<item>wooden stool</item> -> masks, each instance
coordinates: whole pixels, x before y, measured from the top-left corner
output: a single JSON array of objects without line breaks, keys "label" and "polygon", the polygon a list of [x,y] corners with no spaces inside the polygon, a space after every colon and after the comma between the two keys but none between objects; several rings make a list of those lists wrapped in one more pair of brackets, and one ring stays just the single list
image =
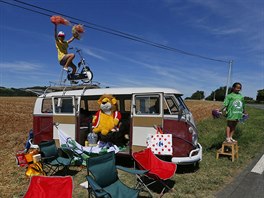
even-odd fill
[{"label": "wooden stool", "polygon": [[221,147],[218,151],[217,149],[216,158],[217,159],[219,159],[219,155],[224,155],[231,156],[232,158],[232,163],[236,157],[238,160],[238,143],[236,142],[232,143],[224,142],[222,144],[222,149]]}]

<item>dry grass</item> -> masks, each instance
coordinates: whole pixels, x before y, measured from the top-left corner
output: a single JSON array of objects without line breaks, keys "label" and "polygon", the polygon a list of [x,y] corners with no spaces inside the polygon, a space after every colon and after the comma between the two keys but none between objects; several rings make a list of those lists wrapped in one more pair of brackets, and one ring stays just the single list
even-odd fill
[{"label": "dry grass", "polygon": [[[15,161],[15,153],[19,150],[23,149],[29,131],[32,127],[32,114],[36,97],[0,97],[0,121],[1,137],[0,141],[1,147],[0,153],[2,161],[0,165],[1,174],[0,189],[0,197],[22,197],[27,189],[28,184],[29,180],[25,175],[25,168],[17,167]],[[200,101],[187,101],[186,103],[187,105],[193,113],[196,122],[202,120],[211,116],[211,110],[215,108],[219,108],[222,104],[218,102]],[[78,182],[86,179],[77,177],[83,177],[83,174],[74,176]],[[79,194],[80,192],[80,187],[78,183],[75,183],[75,187]],[[83,189],[83,196],[87,195],[86,191]],[[80,172],[86,171],[85,169]]]},{"label": "dry grass", "polygon": [[35,99],[30,97],[21,97],[17,98],[9,97],[0,97],[0,124],[1,136],[0,140],[1,150],[0,149],[2,162],[0,165],[1,174],[0,189],[0,197],[12,197],[13,195],[22,196],[25,188],[26,190],[28,185],[29,180],[25,178],[25,168],[17,168],[15,161],[15,153],[19,150],[24,149],[24,144],[27,138],[28,131],[32,128],[32,115]]},{"label": "dry grass", "polygon": [[222,102],[212,101],[187,100],[186,103],[186,104],[192,113],[196,122],[198,122],[207,118],[211,116],[212,110],[215,109],[220,108],[222,104]]}]

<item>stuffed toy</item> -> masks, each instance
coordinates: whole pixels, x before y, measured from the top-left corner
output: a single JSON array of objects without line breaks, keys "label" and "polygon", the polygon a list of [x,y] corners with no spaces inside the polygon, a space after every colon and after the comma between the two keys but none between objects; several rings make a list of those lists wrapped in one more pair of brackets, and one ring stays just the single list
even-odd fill
[{"label": "stuffed toy", "polygon": [[106,136],[110,131],[114,132],[118,131],[118,125],[121,118],[121,114],[117,109],[117,100],[111,95],[103,94],[98,101],[99,107],[100,105],[100,110],[96,112],[96,113],[93,118],[92,125],[93,123],[93,131],[94,133],[98,133],[100,132],[101,134]]}]

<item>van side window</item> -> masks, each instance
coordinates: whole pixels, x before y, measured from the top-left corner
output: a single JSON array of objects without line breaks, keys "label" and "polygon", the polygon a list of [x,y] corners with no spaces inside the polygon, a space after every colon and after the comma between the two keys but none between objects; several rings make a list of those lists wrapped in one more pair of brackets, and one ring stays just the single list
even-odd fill
[{"label": "van side window", "polygon": [[52,99],[50,98],[45,98],[43,101],[41,111],[43,113],[52,113],[53,112],[52,108],[53,110],[52,103]]},{"label": "van side window", "polygon": [[163,107],[164,107],[164,114],[167,115],[173,115],[178,114],[179,110],[178,111],[178,106],[176,102],[172,96],[166,96],[165,99]]},{"label": "van side window", "polygon": [[136,96],[135,100],[136,104],[136,114],[155,114],[160,114],[160,99],[159,95],[153,95],[151,96]]},{"label": "van side window", "polygon": [[72,98],[55,98],[54,103],[55,101],[55,112],[58,113],[73,113],[73,105]]}]

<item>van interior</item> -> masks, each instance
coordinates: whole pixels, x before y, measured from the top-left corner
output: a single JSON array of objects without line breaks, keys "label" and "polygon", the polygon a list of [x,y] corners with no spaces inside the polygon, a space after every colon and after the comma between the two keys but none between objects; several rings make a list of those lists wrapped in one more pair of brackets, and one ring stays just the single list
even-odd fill
[{"label": "van interior", "polygon": [[[100,96],[81,96],[81,98],[75,97],[75,101],[72,101],[74,97],[70,96],[66,96],[62,97],[54,97],[54,101],[53,101],[55,108],[52,107],[52,98],[44,98],[42,106],[42,113],[52,113],[54,108],[55,114],[72,114],[76,119],[76,125],[75,129],[79,135],[77,139],[76,139],[80,144],[85,145],[85,141],[87,138],[88,133],[92,132],[92,121],[93,117],[99,109],[98,100]],[[133,107],[135,115],[161,115],[161,113],[167,115],[178,114],[179,110],[177,103],[172,95],[168,95],[161,99],[159,94],[138,95],[135,99],[135,106]],[[131,117],[131,113],[132,95],[131,94],[127,95],[113,95],[117,100],[118,111],[120,112],[122,117],[120,121],[120,126],[118,131],[122,133],[126,140],[123,146],[124,150],[120,152],[128,153],[130,148],[129,141],[130,132],[132,131]],[[163,111],[159,108],[163,106]],[[163,102],[162,106],[160,104],[162,100]]]}]

